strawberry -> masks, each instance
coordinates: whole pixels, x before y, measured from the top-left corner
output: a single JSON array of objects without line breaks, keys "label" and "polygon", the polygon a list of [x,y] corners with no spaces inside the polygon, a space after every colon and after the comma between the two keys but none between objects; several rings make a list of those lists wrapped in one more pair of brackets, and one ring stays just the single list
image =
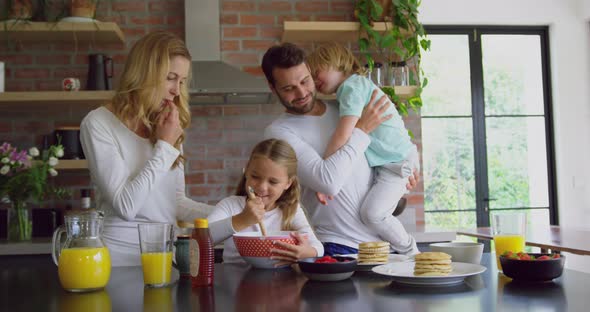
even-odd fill
[{"label": "strawberry", "polygon": [[552,258],[546,255],[542,255],[544,256],[540,256],[536,259],[539,260],[549,260]]},{"label": "strawberry", "polygon": [[560,254],[556,254],[552,255],[552,258],[556,259],[560,258]]},{"label": "strawberry", "polygon": [[519,253],[519,260],[531,260],[531,256],[525,253],[521,253],[520,255]]}]

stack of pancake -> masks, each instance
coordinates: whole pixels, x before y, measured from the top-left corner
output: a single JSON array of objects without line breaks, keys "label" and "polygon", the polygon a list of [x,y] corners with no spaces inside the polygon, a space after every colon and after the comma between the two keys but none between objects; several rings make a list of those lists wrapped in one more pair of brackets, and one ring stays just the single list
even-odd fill
[{"label": "stack of pancake", "polygon": [[384,264],[388,262],[389,255],[390,251],[390,243],[381,241],[379,242],[364,242],[359,244],[358,253],[358,264]]},{"label": "stack of pancake", "polygon": [[452,270],[451,261],[451,255],[441,252],[424,252],[416,255],[414,258],[415,259],[414,274],[416,276],[446,276],[450,274]]}]

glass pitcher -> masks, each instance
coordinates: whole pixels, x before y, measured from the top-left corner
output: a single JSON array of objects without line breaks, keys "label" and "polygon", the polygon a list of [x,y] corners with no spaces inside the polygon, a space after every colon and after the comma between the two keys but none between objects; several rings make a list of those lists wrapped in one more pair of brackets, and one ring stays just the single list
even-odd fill
[{"label": "glass pitcher", "polygon": [[[65,216],[65,224],[56,229],[53,235],[52,246],[52,255],[54,263],[58,266],[58,272],[60,283],[65,290],[73,292],[83,292],[97,290],[104,288],[108,281],[110,276],[111,266],[110,256],[107,248],[101,238],[103,227],[103,217],[101,213],[94,211],[79,212],[72,213]],[[63,233],[68,234],[65,241],[62,245],[61,238]]]}]

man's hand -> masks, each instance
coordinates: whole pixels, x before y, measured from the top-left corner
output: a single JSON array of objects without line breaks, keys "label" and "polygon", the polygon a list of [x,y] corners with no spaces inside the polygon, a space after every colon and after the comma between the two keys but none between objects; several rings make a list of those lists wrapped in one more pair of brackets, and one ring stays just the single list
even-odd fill
[{"label": "man's hand", "polygon": [[368,104],[364,108],[359,120],[356,122],[356,127],[368,134],[374,130],[383,122],[392,118],[394,116],[390,114],[383,117],[383,115],[391,104],[387,95],[383,95],[382,97],[377,100],[376,99],[379,90],[375,89],[372,94]]},{"label": "man's hand", "polygon": [[322,205],[326,205],[328,204],[328,200],[333,200],[334,197],[332,196],[326,195],[322,193],[318,192],[316,192],[316,197],[318,200]]}]

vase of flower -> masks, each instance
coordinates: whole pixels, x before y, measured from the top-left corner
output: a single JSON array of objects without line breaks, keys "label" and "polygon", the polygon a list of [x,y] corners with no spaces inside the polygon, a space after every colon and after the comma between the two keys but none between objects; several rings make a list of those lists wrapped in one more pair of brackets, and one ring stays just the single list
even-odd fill
[{"label": "vase of flower", "polygon": [[12,208],[9,212],[8,239],[8,240],[13,241],[26,241],[31,239],[32,229],[32,223],[29,212],[27,208],[26,202],[22,201],[12,201]]},{"label": "vase of flower", "polygon": [[56,187],[48,183],[49,178],[59,174],[55,168],[64,153],[62,144],[53,145],[41,153],[37,148],[33,147],[28,150],[21,150],[6,142],[0,145],[0,202],[11,202],[13,209],[9,210],[9,240],[30,240],[32,231],[32,224],[26,204],[30,199],[38,203],[53,195],[57,198],[63,198],[69,195],[68,191],[60,187]]}]

